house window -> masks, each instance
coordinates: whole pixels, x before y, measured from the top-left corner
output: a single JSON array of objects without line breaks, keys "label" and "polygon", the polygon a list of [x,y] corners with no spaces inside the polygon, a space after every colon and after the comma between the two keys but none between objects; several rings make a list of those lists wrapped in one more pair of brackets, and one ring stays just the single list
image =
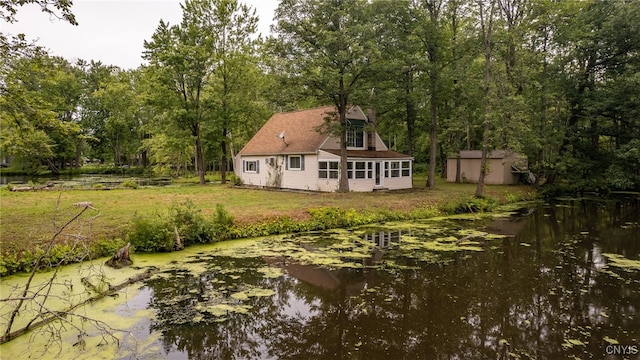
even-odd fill
[{"label": "house window", "polygon": [[353,162],[348,162],[347,165],[348,178],[351,179],[356,178],[354,179],[359,179],[372,178],[372,164],[367,165],[367,162],[361,161],[355,161]]},{"label": "house window", "polygon": [[259,161],[257,160],[253,161],[244,161],[244,167],[243,165],[244,171],[244,172],[251,173],[258,173],[259,171]]},{"label": "house window", "polygon": [[336,161],[322,161],[318,163],[319,171],[319,175],[318,175],[320,179],[338,179],[339,171],[339,163]]},{"label": "house window", "polygon": [[356,148],[364,148],[364,128],[360,126],[352,126],[347,129],[347,147]]},{"label": "house window", "polygon": [[355,162],[355,178],[358,179],[362,179],[366,178],[366,162]]},{"label": "house window", "polygon": [[367,174],[367,178],[373,178],[373,162],[368,162]]},{"label": "house window", "polygon": [[396,177],[400,177],[400,162],[398,161],[392,161],[388,164],[390,164],[390,176],[391,178]]},{"label": "house window", "polygon": [[295,156],[290,155],[289,157],[288,155],[288,170],[304,170],[304,157],[300,155],[293,155]]},{"label": "house window", "polygon": [[411,162],[409,161],[402,161],[402,170],[401,168],[402,175],[403,177],[407,177],[411,175]]},{"label": "house window", "polygon": [[275,157],[270,157],[265,159],[266,164],[273,167],[274,165],[275,167]]},{"label": "house window", "polygon": [[411,176],[411,161],[385,161],[384,164],[384,177],[387,178],[403,177],[407,177]]}]

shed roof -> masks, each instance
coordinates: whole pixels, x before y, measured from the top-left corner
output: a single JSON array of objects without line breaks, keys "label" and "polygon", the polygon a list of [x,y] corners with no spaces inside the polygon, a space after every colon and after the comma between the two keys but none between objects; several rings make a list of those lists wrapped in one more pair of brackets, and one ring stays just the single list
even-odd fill
[{"label": "shed roof", "polygon": [[[495,150],[487,153],[487,158],[494,159],[501,159],[513,156],[518,154],[512,150]],[[460,159],[481,159],[482,151],[480,150],[460,150]],[[455,156],[451,158],[456,158]]]}]

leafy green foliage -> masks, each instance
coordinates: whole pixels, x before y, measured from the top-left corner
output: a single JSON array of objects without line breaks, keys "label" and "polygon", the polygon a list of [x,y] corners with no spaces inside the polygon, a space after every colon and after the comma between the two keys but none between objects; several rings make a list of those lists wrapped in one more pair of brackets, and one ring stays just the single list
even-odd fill
[{"label": "leafy green foliage", "polygon": [[138,188],[138,184],[135,180],[131,179],[125,179],[120,185],[120,186],[125,188],[136,189]]},{"label": "leafy green foliage", "polygon": [[179,205],[172,205],[169,210],[169,218],[171,223],[177,230],[184,246],[199,243],[208,243],[212,242],[214,231],[212,223],[205,220],[200,210],[196,208],[192,201],[189,199]]},{"label": "leafy green foliage", "polygon": [[467,197],[453,203],[448,203],[441,207],[442,212],[446,214],[461,214],[466,213],[489,212],[493,211],[500,203],[495,199],[490,197]]},{"label": "leafy green foliage", "polygon": [[146,217],[136,216],[132,221],[131,231],[127,235],[127,240],[133,247],[135,251],[142,252],[165,252],[172,251],[174,247],[174,232],[169,221],[158,213],[151,217]]}]

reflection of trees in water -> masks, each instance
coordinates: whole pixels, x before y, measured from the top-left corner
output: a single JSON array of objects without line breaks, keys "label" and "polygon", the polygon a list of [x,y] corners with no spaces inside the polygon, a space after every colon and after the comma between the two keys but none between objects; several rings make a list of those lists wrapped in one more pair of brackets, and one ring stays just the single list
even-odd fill
[{"label": "reflection of trees in water", "polygon": [[[269,279],[252,270],[236,273],[242,278],[233,280],[214,270],[195,277],[188,274],[170,284],[163,280],[149,282],[157,297],[151,305],[159,311],[159,319],[154,328],[162,331],[167,352],[172,348],[187,352],[190,358],[365,359],[436,359],[507,358],[508,352],[531,358],[551,359],[603,354],[605,335],[626,344],[640,335],[640,320],[637,307],[640,302],[640,278],[637,273],[624,274],[625,279],[618,279],[601,269],[604,259],[601,253],[616,252],[631,258],[639,254],[638,245],[628,245],[633,229],[624,230],[621,225],[640,220],[629,208],[612,206],[613,216],[600,205],[582,204],[576,207],[549,207],[529,215],[526,224],[516,237],[488,241],[483,252],[451,254],[452,260],[448,265],[422,264],[411,258],[394,259],[410,268],[372,268],[331,270],[337,285],[331,289],[298,280],[292,275]],[[188,298],[174,304],[162,299],[180,299],[194,289],[203,294],[219,286],[213,280],[223,278],[228,286],[245,283],[275,290],[275,296],[251,299],[248,303],[254,307],[248,314],[230,314],[225,322],[217,323],[209,317],[198,323],[173,324],[176,319],[189,318],[189,307],[201,299]],[[220,268],[254,269],[265,265],[262,259],[218,259],[213,262]],[[569,344],[568,339],[581,341],[584,345]]]}]

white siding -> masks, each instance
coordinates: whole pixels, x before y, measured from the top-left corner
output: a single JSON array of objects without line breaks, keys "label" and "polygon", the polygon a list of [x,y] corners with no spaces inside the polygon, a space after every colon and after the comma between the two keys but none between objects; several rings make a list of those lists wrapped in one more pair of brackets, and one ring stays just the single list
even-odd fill
[{"label": "white siding", "polygon": [[[240,156],[236,164],[236,175],[239,175],[244,185],[266,186],[268,175],[267,166],[265,162],[266,157],[262,156]],[[258,161],[258,172],[246,172],[244,166],[247,161]]]},{"label": "white siding", "polygon": [[[285,155],[271,156],[239,156],[236,165],[236,173],[246,185],[275,187],[304,190],[332,192],[337,190],[339,183],[338,179],[319,179],[318,161],[339,161],[339,157],[324,151],[319,151],[319,154],[304,154],[304,170],[289,169]],[[384,163],[391,161],[408,161],[404,159],[381,159],[363,158],[361,159],[349,159],[349,161],[362,161],[373,164],[372,178],[356,179],[349,179],[349,187],[351,191],[360,192],[369,192],[377,188],[394,190],[412,188],[412,176],[390,177],[384,177]],[[375,162],[381,162],[381,182],[380,186],[375,186]],[[246,172],[244,164],[248,161],[259,161],[257,172]],[[275,159],[275,164],[269,165],[267,161],[270,157]]]},{"label": "white siding", "polygon": [[287,166],[283,166],[282,171],[282,178],[281,187],[283,188],[309,190],[317,190],[318,166],[318,157],[314,154],[304,154],[304,170],[299,170],[287,169]]}]

